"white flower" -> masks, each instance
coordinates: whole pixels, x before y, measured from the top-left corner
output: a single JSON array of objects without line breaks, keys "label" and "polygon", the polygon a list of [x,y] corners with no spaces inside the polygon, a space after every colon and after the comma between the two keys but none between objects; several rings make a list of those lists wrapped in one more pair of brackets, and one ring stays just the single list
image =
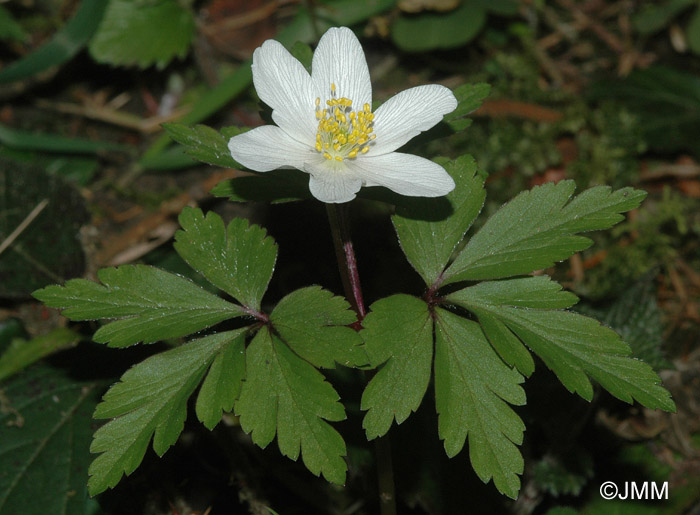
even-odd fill
[{"label": "white flower", "polygon": [[311,75],[278,41],[268,40],[254,51],[252,69],[254,85],[261,100],[272,108],[272,118],[277,125],[262,126],[232,138],[228,145],[233,158],[247,168],[260,172],[283,168],[296,168],[310,174],[310,192],[322,202],[337,203],[351,201],[362,186],[384,186],[402,195],[432,197],[442,196],[454,189],[454,181],[441,166],[427,159],[394,151],[421,132],[431,128],[457,107],[457,100],[448,88],[438,85],[419,86],[404,91],[392,97],[372,113],[372,90],[367,64],[361,45],[350,28],[330,28],[320,40],[313,57]]}]

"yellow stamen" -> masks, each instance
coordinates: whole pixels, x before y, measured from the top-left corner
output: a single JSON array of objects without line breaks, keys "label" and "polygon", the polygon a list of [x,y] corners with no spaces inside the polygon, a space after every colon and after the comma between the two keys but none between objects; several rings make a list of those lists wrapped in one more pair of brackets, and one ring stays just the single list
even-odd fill
[{"label": "yellow stamen", "polygon": [[338,98],[336,84],[332,83],[330,89],[330,96],[325,101],[323,110],[321,107],[322,101],[320,97],[315,99],[316,108],[315,112],[318,123],[315,147],[326,159],[341,162],[345,159],[354,159],[360,154],[366,154],[370,148],[370,142],[375,139],[373,124],[374,116],[369,103],[365,103],[361,109],[354,110],[352,106],[352,100],[345,97]]}]

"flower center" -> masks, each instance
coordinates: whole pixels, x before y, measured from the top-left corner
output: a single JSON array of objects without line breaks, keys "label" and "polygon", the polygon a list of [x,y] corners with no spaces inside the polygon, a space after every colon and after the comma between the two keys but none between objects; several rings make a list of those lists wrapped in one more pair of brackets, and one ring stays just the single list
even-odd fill
[{"label": "flower center", "polygon": [[316,106],[315,111],[318,124],[315,147],[326,159],[340,161],[357,157],[358,153],[364,154],[369,151],[369,143],[377,137],[372,133],[374,115],[366,102],[361,110],[353,110],[352,100],[345,97],[337,98],[335,84],[331,84],[331,98],[326,101],[326,107],[321,109],[321,99],[317,97],[315,102]]}]

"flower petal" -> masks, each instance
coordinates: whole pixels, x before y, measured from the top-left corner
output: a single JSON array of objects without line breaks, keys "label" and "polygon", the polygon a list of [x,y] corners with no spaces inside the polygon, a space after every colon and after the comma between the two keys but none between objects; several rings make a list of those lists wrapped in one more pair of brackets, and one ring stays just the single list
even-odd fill
[{"label": "flower petal", "polygon": [[368,68],[364,53],[358,39],[351,30],[345,27],[339,28],[330,28],[321,38],[314,54],[312,64],[312,79],[321,94],[322,102],[330,98],[331,84],[335,84],[337,97],[345,97],[352,100],[354,109],[361,109],[365,103],[371,104],[372,90]]},{"label": "flower petal", "polygon": [[273,109],[272,118],[277,125],[294,138],[302,142],[313,144],[318,123],[315,116],[315,100],[319,95],[316,90],[309,74],[300,62],[289,53],[278,41],[268,40],[254,51],[252,69],[254,86],[260,99]]},{"label": "flower petal", "polygon": [[454,189],[455,185],[454,181],[444,168],[436,163],[414,155],[395,152],[378,156],[363,156],[353,160],[345,160],[346,166],[363,179],[365,186],[384,186],[402,195],[425,197],[435,197],[445,195]]},{"label": "flower petal", "polygon": [[356,194],[362,186],[363,182],[361,178],[354,174],[345,166],[345,162],[341,163],[334,161],[329,161],[324,158],[324,162],[318,163],[313,163],[307,162],[304,171],[311,174],[309,185],[310,191],[314,197],[323,202],[330,203],[340,203],[347,202],[355,198]]},{"label": "flower petal", "polygon": [[263,172],[285,167],[291,167],[301,169],[307,161],[318,161],[324,159],[321,155],[308,145],[299,142],[287,134],[284,130],[279,127],[270,125],[257,128],[231,138],[228,144],[229,149],[233,158],[242,165],[252,170]]},{"label": "flower petal", "polygon": [[403,91],[390,98],[375,111],[374,126],[375,141],[370,150],[371,154],[375,156],[392,152],[420,133],[431,128],[442,120],[444,115],[453,111],[457,107],[458,103],[452,91],[441,85],[426,85],[412,88]]}]

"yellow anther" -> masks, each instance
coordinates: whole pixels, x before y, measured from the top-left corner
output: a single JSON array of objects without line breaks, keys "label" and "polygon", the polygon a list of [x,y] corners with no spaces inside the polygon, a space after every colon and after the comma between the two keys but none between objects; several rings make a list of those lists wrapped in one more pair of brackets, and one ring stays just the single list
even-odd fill
[{"label": "yellow anther", "polygon": [[372,127],[374,116],[369,103],[365,103],[361,109],[353,110],[352,105],[352,100],[346,97],[338,97],[336,84],[332,82],[330,96],[325,101],[324,108],[321,108],[322,102],[321,96],[315,99],[315,114],[318,121],[315,148],[325,159],[341,162],[345,159],[352,159],[357,157],[360,153],[364,154],[369,151],[369,142],[375,138]]}]

